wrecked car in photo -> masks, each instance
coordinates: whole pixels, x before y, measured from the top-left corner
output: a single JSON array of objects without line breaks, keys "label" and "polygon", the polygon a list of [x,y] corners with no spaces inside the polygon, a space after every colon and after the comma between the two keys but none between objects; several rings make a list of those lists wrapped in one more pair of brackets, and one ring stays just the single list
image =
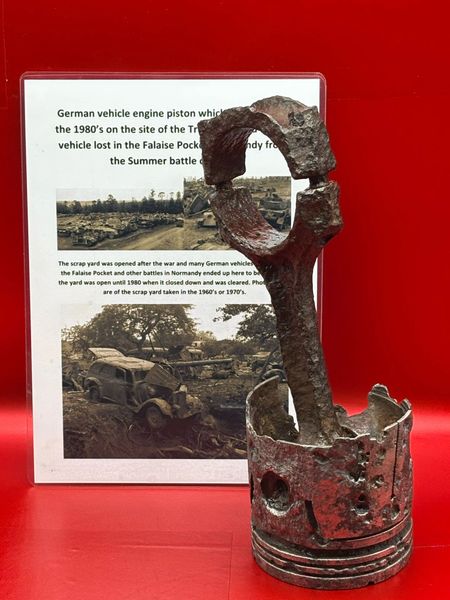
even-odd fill
[{"label": "wrecked car in photo", "polygon": [[187,389],[175,371],[168,365],[164,365],[134,357],[124,356],[119,350],[100,348],[89,348],[93,355],[98,357],[90,366],[84,380],[84,388],[92,402],[105,400],[127,407],[134,413],[144,417],[152,430],[163,430],[172,419],[188,419],[202,414],[203,406],[199,398],[188,394]]}]

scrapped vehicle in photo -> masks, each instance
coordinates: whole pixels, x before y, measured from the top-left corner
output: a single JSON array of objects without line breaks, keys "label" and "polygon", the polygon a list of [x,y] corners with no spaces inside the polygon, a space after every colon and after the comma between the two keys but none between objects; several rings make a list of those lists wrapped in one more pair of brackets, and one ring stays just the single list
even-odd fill
[{"label": "scrapped vehicle in photo", "polygon": [[272,193],[261,200],[259,206],[259,211],[264,218],[277,230],[282,231],[290,226],[290,213],[289,204],[279,197],[276,193]]},{"label": "scrapped vehicle in photo", "polygon": [[217,222],[214,215],[212,211],[206,211],[202,213],[204,215],[196,220],[197,226],[199,228],[205,227],[206,228],[217,228]]},{"label": "scrapped vehicle in photo", "polygon": [[251,357],[251,366],[252,372],[258,377],[258,382],[266,380],[278,375],[279,381],[283,383],[287,381],[285,372],[280,352],[272,353],[265,351],[261,351]]},{"label": "scrapped vehicle in photo", "polygon": [[125,356],[115,349],[109,355],[106,348],[89,348],[94,355],[102,355],[90,365],[84,381],[84,387],[91,401],[107,400],[126,407],[136,414],[142,415],[152,430],[160,430],[166,427],[171,420],[178,419],[187,419],[201,414],[203,410],[203,405],[199,398],[188,394],[186,385],[182,383],[174,370],[169,366],[133,357]]}]

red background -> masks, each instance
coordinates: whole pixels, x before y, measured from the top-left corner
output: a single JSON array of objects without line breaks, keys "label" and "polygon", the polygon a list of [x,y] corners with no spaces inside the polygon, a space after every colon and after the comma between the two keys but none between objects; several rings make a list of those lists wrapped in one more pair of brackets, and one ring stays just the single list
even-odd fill
[{"label": "red background", "polygon": [[[1,476],[1,512],[3,549],[9,548],[1,565],[6,598],[98,598],[102,597],[167,598],[320,597],[320,593],[296,589],[268,578],[252,562],[248,545],[248,506],[245,488],[29,488],[26,482],[24,445],[25,368],[19,95],[19,78],[24,71],[320,71],[328,82],[327,124],[339,167],[333,176],[339,181],[345,229],[325,250],[323,338],[331,380],[338,402],[362,403],[373,382],[386,383],[395,397],[409,397],[415,407],[416,423],[414,432],[416,549],[412,562],[396,579],[365,591],[335,594],[351,598],[450,597],[443,567],[449,558],[450,527],[445,514],[450,498],[448,378],[449,297],[450,287],[448,261],[449,202],[446,181],[449,157],[449,34],[444,1],[432,0],[288,0],[283,3],[228,0],[154,3],[148,0],[133,0],[125,4],[85,1],[63,3],[47,0],[31,3],[3,0],[4,47],[0,49],[0,158],[3,194],[1,212],[1,333],[0,358],[2,407]],[[51,568],[52,576],[42,580],[42,571]]]}]

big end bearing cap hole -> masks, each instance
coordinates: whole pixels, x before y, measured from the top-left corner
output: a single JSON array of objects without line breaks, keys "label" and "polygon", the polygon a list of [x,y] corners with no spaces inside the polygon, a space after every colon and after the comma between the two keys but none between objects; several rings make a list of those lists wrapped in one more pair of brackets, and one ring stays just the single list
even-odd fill
[{"label": "big end bearing cap hole", "polygon": [[281,511],[286,511],[291,504],[288,484],[281,478],[274,473],[269,471],[262,476],[261,483],[261,490],[264,498],[268,506],[273,509]]}]

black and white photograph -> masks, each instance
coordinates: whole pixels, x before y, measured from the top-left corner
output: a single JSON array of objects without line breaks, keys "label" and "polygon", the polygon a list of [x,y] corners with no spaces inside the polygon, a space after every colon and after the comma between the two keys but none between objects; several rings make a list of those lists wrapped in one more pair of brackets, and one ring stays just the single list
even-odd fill
[{"label": "black and white photograph", "polygon": [[183,227],[184,223],[182,190],[169,191],[152,189],[148,190],[58,190],[56,207],[57,217],[58,250],[165,250],[184,249],[184,236]]},{"label": "black and white photograph", "polygon": [[[190,177],[184,179],[183,189],[159,190],[152,188],[145,190],[58,190],[56,203],[58,250],[204,250],[229,249],[220,236],[217,223],[209,203],[209,196],[214,191],[214,186],[207,186],[201,178]],[[263,177],[243,177],[238,179],[236,184],[248,187],[261,213],[272,226],[281,231],[289,228],[291,221],[291,179],[287,176],[267,176]]]},{"label": "black and white photograph", "polygon": [[[184,180],[183,202],[184,206],[184,219],[185,249],[199,249],[204,250],[229,249],[220,236],[217,223],[209,204],[209,196],[214,190],[214,186],[205,185],[204,179],[191,177]],[[281,231],[291,228],[291,178],[287,176],[264,176],[262,177],[240,177],[235,180],[235,185],[246,187],[250,190],[253,199],[263,217],[275,228]]]},{"label": "black and white photograph", "polygon": [[280,392],[287,401],[287,386],[282,364],[272,307],[266,304],[187,305],[137,304],[96,306],[66,305],[64,309],[64,327],[62,331],[62,378],[64,413],[64,458],[141,458],[242,459],[246,457],[245,425],[245,398],[257,383],[277,375],[281,383]]}]

